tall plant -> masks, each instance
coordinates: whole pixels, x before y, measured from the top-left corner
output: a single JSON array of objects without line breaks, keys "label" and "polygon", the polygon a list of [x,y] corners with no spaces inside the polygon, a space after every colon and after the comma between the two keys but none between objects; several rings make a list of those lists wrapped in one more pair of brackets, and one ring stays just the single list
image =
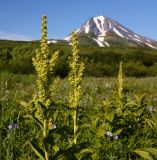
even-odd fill
[{"label": "tall plant", "polygon": [[69,65],[71,70],[70,71],[69,76],[70,88],[69,97],[69,101],[70,105],[73,110],[72,116],[73,118],[73,143],[76,144],[77,142],[77,138],[76,133],[78,128],[77,123],[77,108],[79,104],[81,90],[81,86],[80,84],[82,79],[84,68],[84,63],[79,60],[80,58],[78,54],[79,54],[78,45],[78,41],[75,33],[73,31],[72,36],[72,56],[70,58]]},{"label": "tall plant", "polygon": [[57,51],[52,55],[50,54],[47,42],[47,25],[46,16],[42,16],[42,29],[41,42],[40,49],[38,49],[37,48],[35,57],[31,60],[33,60],[33,64],[35,68],[37,75],[37,92],[34,96],[34,103],[37,110],[34,115],[30,117],[37,122],[41,128],[42,130],[42,137],[40,141],[37,146],[33,141],[29,143],[31,144],[30,145],[35,152],[41,159],[48,160],[50,155],[49,156],[49,151],[50,147],[46,144],[46,139],[48,136],[50,129],[52,129],[55,124],[53,124],[52,117],[52,108],[54,104],[52,99],[53,97],[54,89],[56,86],[57,80],[54,75],[55,68],[57,60],[59,56],[59,52]]},{"label": "tall plant", "polygon": [[122,66],[122,62],[120,62],[119,70],[118,77],[118,97],[119,107],[122,107],[123,103],[122,105],[123,97],[123,80],[124,82],[123,77],[123,73]]},{"label": "tall plant", "polygon": [[46,16],[43,16],[42,19],[42,27],[41,42],[40,49],[38,49],[37,48],[35,57],[31,60],[33,60],[33,64],[37,73],[37,84],[38,90],[37,97],[39,101],[47,107],[49,106],[52,99],[53,91],[56,83],[56,79],[54,76],[54,71],[57,60],[59,56],[59,52],[57,51],[52,55],[50,54],[47,41],[47,25]]}]

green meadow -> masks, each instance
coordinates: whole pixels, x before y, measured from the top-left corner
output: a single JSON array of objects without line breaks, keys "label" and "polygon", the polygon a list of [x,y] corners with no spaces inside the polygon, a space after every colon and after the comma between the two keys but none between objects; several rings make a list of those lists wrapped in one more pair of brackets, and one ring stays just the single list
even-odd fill
[{"label": "green meadow", "polygon": [[[52,44],[47,46],[47,35],[46,16],[42,17],[42,33],[41,44],[38,42],[19,42],[1,41],[0,54],[0,157],[1,160],[143,160],[141,159],[153,160],[157,159],[157,70],[156,66],[157,56],[156,50],[131,48],[113,48],[109,49],[101,48],[94,48],[87,46],[82,46],[79,48],[76,35],[72,33],[72,47],[61,43],[55,46]],[[60,48],[60,52],[56,51]]]},{"label": "green meadow", "polygon": [[[31,75],[0,73],[0,86],[1,122],[1,152],[1,156],[4,159],[38,159],[27,144],[26,146],[27,141],[31,140],[39,131],[39,127],[34,123],[30,122],[30,120],[23,118],[29,108],[23,106],[21,100],[29,103],[32,99],[32,96],[36,89],[36,81],[35,83],[36,76],[32,74]],[[80,114],[85,114],[94,118],[103,114],[104,102],[107,98],[111,102],[113,101],[113,97],[117,89],[117,78],[104,78],[84,77],[82,81],[82,91],[81,98],[79,104],[80,108],[83,109],[82,113],[80,110]],[[127,159],[126,155],[130,153],[132,155],[131,151],[137,147],[138,148],[156,147],[156,140],[157,136],[156,129],[154,125],[148,123],[145,127],[143,123],[141,128],[134,128],[135,133],[131,133],[128,129],[129,134],[126,138],[125,143],[123,137],[119,137],[115,142],[105,137],[101,145],[106,148],[104,149],[100,147],[103,150],[100,152],[106,154],[101,156],[105,159],[119,159],[118,156],[125,156],[120,159]],[[143,95],[146,97],[142,105],[149,107],[150,106],[157,107],[157,77],[137,78],[127,78],[127,76],[124,80],[124,91],[129,101],[131,100],[135,103],[139,103],[135,96],[135,95],[139,97]],[[60,80],[57,86],[55,98],[55,101],[61,102],[67,105],[68,101],[69,84],[66,78]],[[89,130],[85,130],[82,134],[81,139],[84,138],[85,139],[98,141],[96,133],[92,133],[91,134]],[[18,124],[19,128],[15,130],[8,129],[8,124]],[[83,119],[81,124],[87,123],[91,124],[89,119]],[[120,144],[122,151],[117,151]],[[140,136],[138,135],[139,131],[144,133]],[[131,159],[141,159],[136,157]],[[93,144],[95,145],[95,141]]]}]

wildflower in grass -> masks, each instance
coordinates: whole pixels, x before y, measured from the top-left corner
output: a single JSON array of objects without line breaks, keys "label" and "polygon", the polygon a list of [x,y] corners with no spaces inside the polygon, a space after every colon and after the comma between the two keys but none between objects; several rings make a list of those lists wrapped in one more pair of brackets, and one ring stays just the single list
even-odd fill
[{"label": "wildflower in grass", "polygon": [[57,128],[56,124],[54,124],[53,127],[53,129]]},{"label": "wildflower in grass", "polygon": [[19,127],[19,125],[17,124],[10,124],[9,126],[8,124],[8,129],[18,129]]},{"label": "wildflower in grass", "polygon": [[157,98],[154,98],[153,101],[157,101]]},{"label": "wildflower in grass", "polygon": [[116,135],[112,138],[115,140],[116,140],[120,137],[117,135]]},{"label": "wildflower in grass", "polygon": [[112,136],[113,138],[113,133],[108,131],[107,131],[106,135],[111,138]]},{"label": "wildflower in grass", "polygon": [[9,92],[9,90],[7,90],[6,89],[5,94],[8,94]]},{"label": "wildflower in grass", "polygon": [[155,111],[154,107],[153,106],[149,106],[149,110],[151,113]]}]

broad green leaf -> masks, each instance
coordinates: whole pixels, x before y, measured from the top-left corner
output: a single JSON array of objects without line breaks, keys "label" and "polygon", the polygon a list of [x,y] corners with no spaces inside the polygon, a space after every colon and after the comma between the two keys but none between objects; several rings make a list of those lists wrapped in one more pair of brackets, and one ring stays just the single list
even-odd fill
[{"label": "broad green leaf", "polygon": [[115,134],[113,135],[119,135],[122,131],[124,129],[119,129],[113,133]]},{"label": "broad green leaf", "polygon": [[25,107],[28,106],[28,103],[23,101],[19,101],[20,104]]},{"label": "broad green leaf", "polygon": [[141,95],[138,99],[139,106],[143,105],[144,103],[145,105],[144,99],[145,101],[145,95]]},{"label": "broad green leaf", "polygon": [[92,160],[97,160],[98,159],[98,155],[95,151],[91,156]]},{"label": "broad green leaf", "polygon": [[[45,160],[45,159],[43,155],[43,151],[36,145],[30,142],[29,141],[29,145],[30,145],[32,149],[41,160]],[[42,152],[42,153],[41,154],[41,152]]]},{"label": "broad green leaf", "polygon": [[28,118],[32,120],[38,124],[43,131],[43,125],[41,121],[35,117],[30,115],[25,115],[24,118]]},{"label": "broad green leaf", "polygon": [[153,160],[148,152],[141,150],[137,150],[139,149],[132,151],[134,152],[145,159],[146,160]]},{"label": "broad green leaf", "polygon": [[70,129],[70,127],[65,125],[64,126],[58,127],[54,129],[49,130],[49,131],[48,135],[51,136],[52,134],[52,137],[54,133],[56,133],[64,137],[66,135],[70,135],[74,132]]},{"label": "broad green leaf", "polygon": [[91,128],[91,125],[89,124],[84,124],[79,127],[81,128]]},{"label": "broad green leaf", "polygon": [[155,129],[153,128],[157,126],[157,122],[156,124],[153,120],[149,119],[145,119],[145,121],[150,128],[153,129]]},{"label": "broad green leaf", "polygon": [[54,147],[52,147],[55,152],[58,152],[59,151],[59,147],[56,143],[55,145],[52,146]]},{"label": "broad green leaf", "polygon": [[78,152],[80,153],[75,154],[77,159],[77,160],[81,160],[86,154],[92,154],[94,151],[95,150],[91,147],[87,147],[89,148],[82,149]]},{"label": "broad green leaf", "polygon": [[157,148],[145,148],[144,150],[148,152],[156,157],[157,157]]},{"label": "broad green leaf", "polygon": [[18,101],[18,103],[24,107],[25,107],[26,110],[32,110],[30,109],[35,108],[34,106],[34,102],[32,101],[28,102],[28,103],[24,101]]},{"label": "broad green leaf", "polygon": [[118,116],[122,116],[123,114],[121,109],[119,108],[117,108],[115,112]]},{"label": "broad green leaf", "polygon": [[76,131],[75,136],[76,141],[81,134],[81,132],[77,132]]},{"label": "broad green leaf", "polygon": [[145,109],[142,108],[138,109],[137,114],[137,116],[139,116],[140,117],[144,110]]},{"label": "broad green leaf", "polygon": [[153,112],[152,115],[153,120],[157,123],[157,112]]},{"label": "broad green leaf", "polygon": [[107,99],[103,101],[104,107],[107,107],[105,108],[103,109],[107,110],[108,107],[109,109],[109,107],[111,103],[108,99]]},{"label": "broad green leaf", "polygon": [[108,121],[112,122],[114,118],[114,112],[109,112],[111,113],[107,113],[106,112],[105,117]]},{"label": "broad green leaf", "polygon": [[110,130],[111,128],[110,124],[108,122],[104,122],[106,123],[101,124],[99,128],[101,128],[105,130]]},{"label": "broad green leaf", "polygon": [[52,158],[52,159],[57,160],[69,160],[67,159],[74,160],[78,160],[76,157],[77,153],[78,155],[79,153],[82,149],[82,154],[84,153],[88,154],[87,153],[86,149],[83,153],[83,149],[85,149],[89,147],[89,143],[88,143],[85,142],[81,143],[77,145],[73,145],[70,147],[63,149],[64,150],[59,150]]},{"label": "broad green leaf", "polygon": [[125,108],[130,107],[138,106],[137,105],[137,103],[133,101],[129,102],[124,105]]},{"label": "broad green leaf", "polygon": [[53,114],[53,118],[54,122],[56,122],[59,111],[57,109]]},{"label": "broad green leaf", "polygon": [[131,111],[128,109],[127,108],[123,114],[124,118],[125,117],[129,115],[130,115]]},{"label": "broad green leaf", "polygon": [[93,130],[97,129],[97,124],[100,119],[100,117],[96,117],[96,118],[91,120],[91,122]]},{"label": "broad green leaf", "polygon": [[48,108],[39,101],[40,102],[38,102],[41,109],[44,117],[45,117],[46,120],[47,118],[47,116]]},{"label": "broad green leaf", "polygon": [[104,136],[106,132],[104,128],[98,128],[98,129],[96,133],[97,136],[99,137],[103,137]]}]

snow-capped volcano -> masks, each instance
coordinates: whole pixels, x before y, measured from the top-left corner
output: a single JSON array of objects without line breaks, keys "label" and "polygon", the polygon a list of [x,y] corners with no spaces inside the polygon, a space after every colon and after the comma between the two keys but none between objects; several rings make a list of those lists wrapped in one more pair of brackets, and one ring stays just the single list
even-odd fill
[{"label": "snow-capped volcano", "polygon": [[[112,42],[117,43],[122,43],[122,42],[126,44],[126,43],[131,45],[132,46],[147,46],[152,48],[157,49],[157,42],[148,38],[141,36],[140,35],[135,33],[127,28],[123,26],[116,21],[112,19],[108,18],[104,16],[96,16],[98,17],[93,17],[91,18],[83,25],[78,29],[75,32],[79,38],[80,37],[83,36],[95,42],[100,46],[103,47],[108,46],[106,47],[112,46]],[[64,40],[69,41],[67,42],[71,41],[71,36],[67,36],[69,37],[65,37]],[[114,41],[113,39],[114,36]]]}]

